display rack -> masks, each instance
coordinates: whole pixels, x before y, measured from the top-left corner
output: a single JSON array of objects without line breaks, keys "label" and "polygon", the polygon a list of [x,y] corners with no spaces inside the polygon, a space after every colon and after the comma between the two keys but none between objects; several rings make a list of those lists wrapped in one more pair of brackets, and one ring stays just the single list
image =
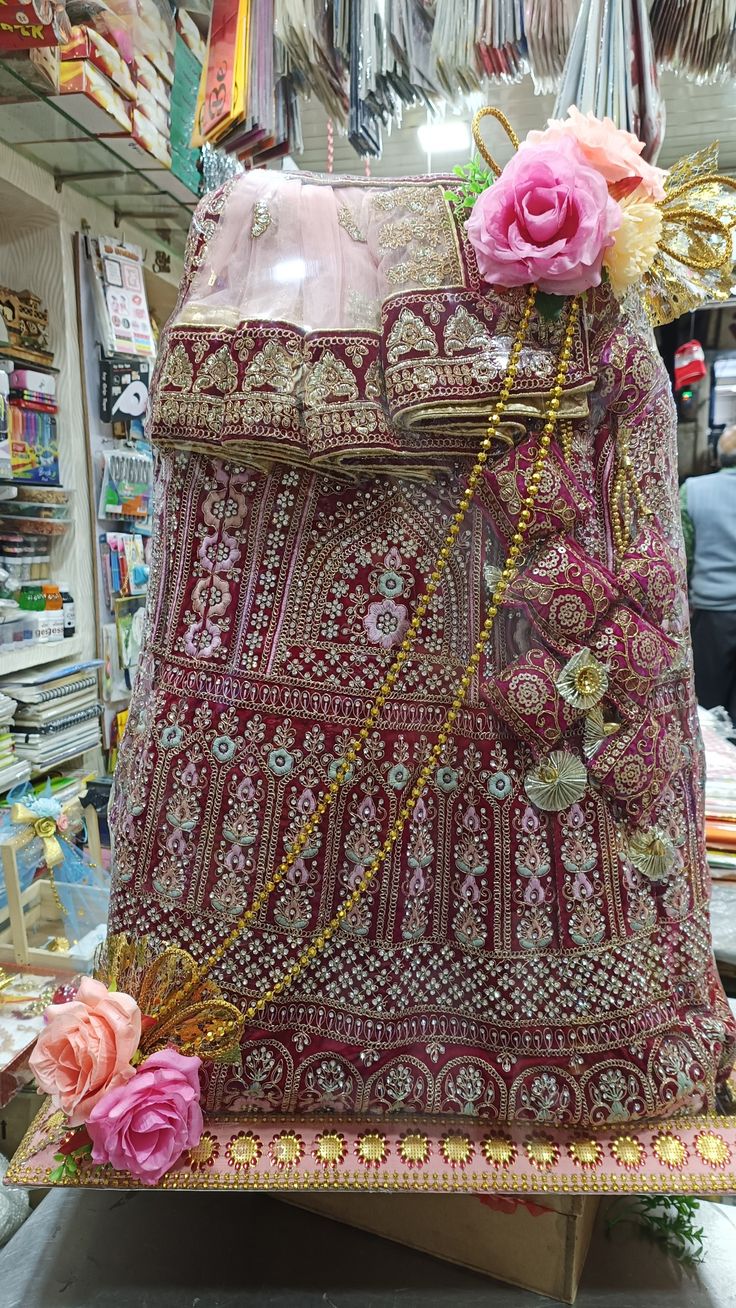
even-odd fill
[{"label": "display rack", "polygon": [[197,197],[167,169],[150,157],[151,168],[141,166],[143,151],[128,137],[97,137],[93,116],[85,124],[72,118],[63,105],[65,97],[44,94],[15,68],[0,60],[0,138],[20,154],[53,175],[57,192],[67,185],[108,206],[113,213],[115,227],[128,220],[154,235],[159,243],[174,254],[181,255]]}]

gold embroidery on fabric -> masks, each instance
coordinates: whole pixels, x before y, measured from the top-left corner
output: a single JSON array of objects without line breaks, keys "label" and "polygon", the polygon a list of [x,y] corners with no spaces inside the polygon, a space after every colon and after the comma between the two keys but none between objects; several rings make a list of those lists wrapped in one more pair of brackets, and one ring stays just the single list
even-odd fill
[{"label": "gold embroidery on fabric", "polygon": [[331,403],[347,400],[356,400],[359,396],[357,384],[349,368],[330,351],[326,351],[322,357],[309,371],[305,386],[305,402],[313,408],[319,408]]},{"label": "gold embroidery on fabric", "polygon": [[387,337],[387,356],[390,363],[396,363],[401,355],[412,351],[437,357],[438,347],[434,334],[418,315],[409,309],[404,307]]},{"label": "gold embroidery on fabric", "polygon": [[194,383],[194,391],[200,391],[212,387],[224,393],[233,392],[237,386],[237,368],[227,345],[223,345],[208,359],[204,362]]},{"label": "gold embroidery on fabric", "polygon": [[367,243],[367,236],[361,231],[350,209],[347,205],[341,204],[338,207],[338,223],[356,243]]},{"label": "gold embroidery on fabric", "polygon": [[381,252],[402,251],[405,257],[397,263],[386,267],[385,274],[389,282],[396,285],[432,286],[462,284],[462,272],[454,228],[441,187],[408,185],[374,197],[374,206],[384,213],[393,214],[399,209],[406,212],[402,216],[388,219],[379,230],[378,243]]},{"label": "gold embroidery on fabric", "polygon": [[246,369],[243,380],[245,389],[268,386],[280,392],[293,393],[303,364],[296,353],[288,350],[275,341],[268,341],[260,352],[255,357]]},{"label": "gold embroidery on fabric", "polygon": [[165,362],[161,378],[161,386],[171,386],[183,390],[190,390],[193,382],[193,367],[182,344],[178,343],[168,355]]},{"label": "gold embroidery on fabric", "polygon": [[444,333],[444,344],[445,352],[449,355],[477,349],[487,348],[491,340],[491,336],[488,330],[475,315],[469,313],[464,307],[460,306],[454,312],[446,325]]},{"label": "gold embroidery on fabric", "polygon": [[347,294],[346,303],[348,319],[348,324],[351,328],[378,331],[380,327],[380,307],[377,300],[351,288]]},{"label": "gold embroidery on fabric", "polygon": [[257,200],[253,206],[253,215],[251,229],[251,237],[255,239],[263,235],[271,224],[272,220],[272,215],[266,203],[261,200]]},{"label": "gold embroidery on fabric", "polygon": [[381,370],[378,361],[374,360],[369,366],[365,375],[365,389],[366,399],[378,402],[382,399],[383,391]]}]

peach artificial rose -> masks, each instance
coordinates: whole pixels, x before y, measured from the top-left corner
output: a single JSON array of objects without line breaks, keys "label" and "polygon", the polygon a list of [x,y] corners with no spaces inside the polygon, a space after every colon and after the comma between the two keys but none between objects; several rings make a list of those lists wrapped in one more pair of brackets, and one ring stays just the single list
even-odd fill
[{"label": "peach artificial rose", "polygon": [[575,139],[588,164],[599,172],[609,184],[635,177],[639,179],[642,191],[655,200],[662,200],[665,194],[664,185],[666,171],[650,164],[640,157],[644,146],[635,135],[617,127],[610,118],[597,119],[591,112],[583,114],[574,106],[569,109],[567,119],[550,119],[546,129],[530,131],[526,141],[540,146],[553,144],[565,138]]},{"label": "peach artificial rose", "polygon": [[135,1000],[127,994],[108,991],[103,983],[84,977],[74,999],[68,1003],[52,1004],[46,1011],[44,1028],[39,1036],[30,1058],[30,1065],[40,1091],[50,1094],[55,1107],[60,1108],[69,1118],[71,1126],[84,1124],[100,1098],[110,1090],[121,1085],[136,1074],[130,1060],[139,1046],[141,1031],[141,1012]]}]

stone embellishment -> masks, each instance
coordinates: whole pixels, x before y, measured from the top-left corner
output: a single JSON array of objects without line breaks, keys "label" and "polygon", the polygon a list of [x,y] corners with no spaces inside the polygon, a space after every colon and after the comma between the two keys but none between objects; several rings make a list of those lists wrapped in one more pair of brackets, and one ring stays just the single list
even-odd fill
[{"label": "stone embellishment", "polygon": [[645,1158],[645,1150],[641,1142],[630,1135],[622,1135],[615,1138],[610,1145],[611,1154],[619,1165],[628,1170],[634,1170],[640,1168]]},{"label": "stone embellishment", "polygon": [[431,1155],[431,1148],[428,1136],[424,1133],[410,1131],[401,1137],[397,1147],[400,1158],[408,1168],[423,1167]]},{"label": "stone embellishment", "polygon": [[524,1150],[531,1165],[539,1170],[548,1171],[555,1167],[560,1158],[560,1149],[558,1144],[550,1138],[545,1136],[535,1136],[529,1138],[524,1145]]},{"label": "stone embellishment", "polygon": [[292,1131],[285,1130],[275,1135],[270,1144],[269,1151],[272,1162],[279,1167],[293,1166],[299,1162],[304,1153],[304,1143],[301,1136]]},{"label": "stone embellishment", "polygon": [[272,220],[272,215],[266,203],[259,200],[254,203],[251,230],[251,237],[255,239],[263,235],[271,224]]},{"label": "stone embellishment", "polygon": [[338,206],[337,216],[339,225],[343,228],[353,241],[360,243],[367,243],[367,236],[360,229],[350,209],[347,205],[342,204]]},{"label": "stone embellishment", "polygon": [[[199,1141],[184,1152],[177,1166],[161,1178],[157,1188],[180,1190],[232,1189],[274,1191],[321,1190],[403,1192],[526,1195],[564,1192],[586,1194],[727,1194],[735,1191],[736,1118],[708,1114],[672,1119],[665,1123],[637,1121],[625,1128],[583,1131],[580,1127],[535,1129],[521,1123],[506,1128],[476,1119],[463,1124],[463,1129],[448,1129],[446,1122],[424,1116],[376,1121],[310,1114],[269,1124],[260,1114],[234,1119],[211,1117]],[[70,1184],[54,1167],[60,1147],[65,1150],[75,1135],[65,1116],[47,1104],[28,1132],[9,1169],[9,1183],[36,1186]],[[140,1184],[126,1172],[82,1158],[73,1184],[85,1187],[128,1190]]]},{"label": "stone embellishment", "polygon": [[600,1165],[604,1156],[604,1152],[600,1142],[592,1138],[572,1141],[568,1146],[568,1154],[572,1161],[578,1166],[585,1169],[594,1169]]},{"label": "stone embellishment", "polygon": [[680,1137],[665,1130],[656,1136],[653,1142],[652,1147],[654,1153],[660,1163],[672,1170],[680,1170],[685,1164],[688,1157],[688,1151]]},{"label": "stone embellishment", "polygon": [[450,1131],[442,1138],[439,1145],[440,1155],[448,1165],[454,1168],[458,1167],[463,1168],[471,1161],[474,1153],[474,1146],[469,1136],[463,1133]]},{"label": "stone embellishment", "polygon": [[263,1146],[259,1137],[249,1131],[239,1133],[230,1139],[226,1147],[225,1156],[230,1166],[236,1171],[253,1166],[258,1163],[261,1157]]},{"label": "stone embellishment", "polygon": [[343,1135],[334,1131],[323,1131],[316,1137],[312,1153],[317,1162],[326,1167],[335,1167],[342,1163],[347,1152],[347,1144]]},{"label": "stone embellishment", "polygon": [[575,709],[587,711],[595,707],[608,689],[608,673],[606,668],[586,647],[578,651],[563,667],[555,684],[562,698]]},{"label": "stone embellishment", "polygon": [[712,1131],[707,1130],[699,1133],[694,1140],[695,1149],[700,1159],[710,1167],[722,1169],[731,1159],[731,1153],[727,1143],[722,1136]]},{"label": "stone embellishment", "polygon": [[186,1165],[193,1171],[204,1170],[213,1166],[219,1156],[220,1148],[218,1141],[210,1132],[205,1131],[201,1137],[197,1145],[187,1151],[185,1157]]},{"label": "stone embellishment", "polygon": [[586,789],[588,777],[586,768],[578,757],[567,750],[557,750],[552,752],[527,774],[524,783],[525,791],[536,807],[545,811],[560,811],[569,807],[581,799]]},{"label": "stone embellishment", "polygon": [[369,1132],[362,1133],[358,1138],[355,1147],[356,1155],[361,1163],[369,1167],[381,1167],[386,1161],[389,1151],[388,1139],[381,1132]]},{"label": "stone embellishment", "polygon": [[481,1141],[481,1150],[485,1160],[496,1168],[508,1168],[516,1159],[518,1150],[516,1145],[509,1135],[488,1135]]}]

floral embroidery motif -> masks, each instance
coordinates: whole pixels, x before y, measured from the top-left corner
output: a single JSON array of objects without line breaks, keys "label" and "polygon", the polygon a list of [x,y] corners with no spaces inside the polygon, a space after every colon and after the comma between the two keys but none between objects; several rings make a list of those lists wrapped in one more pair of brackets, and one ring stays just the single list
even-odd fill
[{"label": "floral embroidery motif", "polygon": [[192,387],[194,376],[193,366],[182,344],[178,343],[166,357],[164,366],[161,373],[160,386],[170,386],[183,390],[188,390]]},{"label": "floral embroidery motif", "polygon": [[386,649],[390,649],[401,641],[409,624],[408,611],[405,605],[396,603],[390,598],[370,604],[364,619],[364,624],[368,639]]},{"label": "floral embroidery motif", "polygon": [[236,389],[238,380],[237,367],[232,357],[228,345],[223,345],[203,362],[198,371],[194,383],[194,391],[213,389],[226,394]]},{"label": "floral embroidery motif", "polygon": [[357,384],[354,376],[346,364],[337,358],[332,351],[327,350],[318,362],[314,364],[307,373],[305,388],[305,402],[316,409],[343,401],[357,400],[359,395]]},{"label": "floral embroidery motif", "polygon": [[338,204],[337,213],[338,223],[347,233],[353,240],[359,243],[365,243],[367,239],[366,235],[361,231],[349,207],[344,204]]},{"label": "floral embroidery motif", "polygon": [[488,348],[491,339],[488,329],[475,315],[471,314],[461,305],[455,311],[449,319],[444,329],[443,337],[445,352],[449,355],[461,353],[468,351]]},{"label": "floral embroidery motif", "polygon": [[409,309],[402,309],[386,340],[386,351],[389,362],[396,363],[402,355],[409,353],[418,353],[436,357],[439,353],[435,335],[419,316]]},{"label": "floral embroidery motif", "polygon": [[243,389],[266,387],[278,392],[289,394],[294,392],[303,366],[301,358],[297,353],[273,340],[268,340],[247,366],[243,376]]}]

